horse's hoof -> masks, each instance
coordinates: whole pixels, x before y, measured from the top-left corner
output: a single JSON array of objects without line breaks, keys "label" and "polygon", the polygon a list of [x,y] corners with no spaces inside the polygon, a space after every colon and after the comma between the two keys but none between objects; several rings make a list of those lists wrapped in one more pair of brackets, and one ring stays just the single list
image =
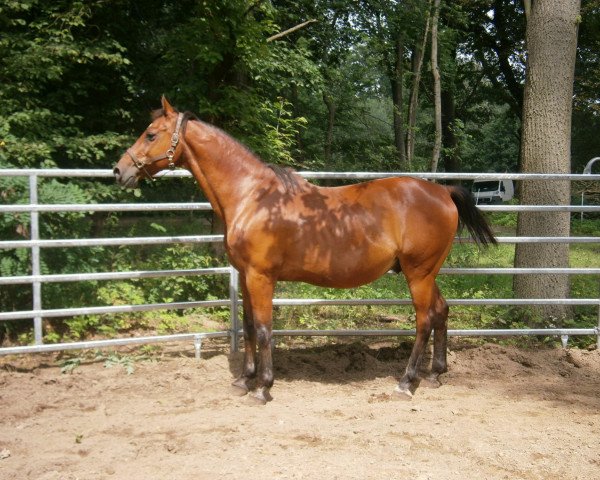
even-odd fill
[{"label": "horse's hoof", "polygon": [[241,397],[247,395],[249,391],[248,389],[240,386],[235,385],[231,385],[229,388],[231,395]]},{"label": "horse's hoof", "polygon": [[267,402],[265,398],[260,397],[253,393],[252,393],[244,397],[243,403],[250,406],[262,406],[266,405]]},{"label": "horse's hoof", "polygon": [[258,389],[250,393],[246,398],[246,403],[253,405],[265,405],[272,400],[272,397],[267,389]]},{"label": "horse's hoof", "polygon": [[235,381],[234,381],[230,387],[230,391],[232,395],[239,396],[243,396],[249,393],[249,389],[246,385],[245,381],[239,379]]},{"label": "horse's hoof", "polygon": [[420,386],[427,388],[431,388],[433,389],[441,387],[441,383],[436,376],[431,375],[429,376],[421,379],[419,385]]},{"label": "horse's hoof", "polygon": [[404,388],[399,386],[396,386],[393,393],[392,398],[396,400],[410,401],[413,397],[413,393],[407,388]]}]

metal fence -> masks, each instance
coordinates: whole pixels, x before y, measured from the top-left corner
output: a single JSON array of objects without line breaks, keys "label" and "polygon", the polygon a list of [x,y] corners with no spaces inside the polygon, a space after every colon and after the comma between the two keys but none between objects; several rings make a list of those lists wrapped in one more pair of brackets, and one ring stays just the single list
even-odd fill
[{"label": "metal fence", "polygon": [[[60,212],[204,211],[212,209],[208,203],[66,204],[40,204],[38,198],[38,179],[47,177],[64,178],[111,178],[113,173],[108,170],[22,169],[0,169],[0,177],[27,177],[29,184],[29,204],[0,205],[0,214],[25,213],[30,215],[30,240],[0,240],[0,249],[27,248],[31,253],[31,275],[0,277],[0,286],[20,284],[31,285],[33,304],[31,310],[0,312],[0,321],[33,320],[34,344],[21,346],[0,348],[0,355],[41,352],[175,341],[193,341],[199,357],[202,339],[213,337],[230,337],[232,351],[237,350],[240,336],[238,274],[232,266],[185,270],[129,271],[65,274],[42,274],[40,266],[40,248],[52,248],[221,242],[224,237],[217,235],[68,239],[40,239],[40,213]],[[51,282],[72,282],[96,280],[119,280],[192,275],[229,275],[229,298],[215,300],[168,303],[51,309],[44,309],[41,284]],[[170,309],[187,309],[199,307],[230,307],[230,325],[228,330],[208,333],[204,332],[62,343],[43,344],[43,320],[51,318],[123,313]],[[600,349],[600,297],[585,298],[543,299],[448,299],[448,305],[540,305],[553,304],[598,306],[598,324],[587,328],[461,330],[448,330],[450,336],[484,336],[545,335],[560,336],[565,345],[570,335],[595,335]],[[344,173],[320,172],[300,172],[306,179],[363,180],[395,176],[415,176],[431,180],[537,180],[600,181],[600,175],[523,174],[387,173],[360,172]],[[440,273],[464,275],[494,274],[505,275],[540,274],[600,275],[600,268],[455,268],[443,267]],[[343,300],[317,299],[285,299],[275,298],[274,306],[343,305],[407,305],[411,303],[410,298]],[[275,330],[274,335],[299,336],[392,336],[415,335],[415,330]],[[576,205],[480,205],[481,210],[494,212],[549,211],[578,212],[600,212],[599,205],[585,205]],[[600,243],[600,237],[521,237],[499,236],[498,243]],[[166,178],[191,176],[186,170],[163,173]]]}]

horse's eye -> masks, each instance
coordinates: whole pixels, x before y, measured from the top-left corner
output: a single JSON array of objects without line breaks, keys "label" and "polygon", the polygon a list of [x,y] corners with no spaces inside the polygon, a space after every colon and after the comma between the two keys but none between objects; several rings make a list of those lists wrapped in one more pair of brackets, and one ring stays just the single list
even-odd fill
[{"label": "horse's eye", "polygon": [[158,134],[152,133],[147,133],[146,136],[147,140],[150,142],[154,141],[156,139],[157,135]]}]

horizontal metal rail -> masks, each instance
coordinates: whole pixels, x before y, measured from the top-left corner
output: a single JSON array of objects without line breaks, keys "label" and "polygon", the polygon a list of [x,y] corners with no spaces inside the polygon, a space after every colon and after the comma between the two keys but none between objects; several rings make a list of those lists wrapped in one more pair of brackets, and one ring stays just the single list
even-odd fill
[{"label": "horizontal metal rail", "polygon": [[502,174],[492,173],[449,173],[439,172],[435,173],[429,172],[387,172],[383,173],[379,172],[318,172],[300,171],[299,174],[305,178],[312,179],[360,180],[371,180],[380,178],[401,177],[411,177],[434,180],[540,180],[573,181],[578,180],[591,181],[600,180],[600,174],[566,174],[544,173],[506,173]]},{"label": "horizontal metal rail", "polygon": [[[440,180],[536,180],[600,181],[600,174],[570,174],[548,173],[482,173],[408,172],[330,172],[298,171],[299,176],[309,179],[362,180],[368,180],[393,177],[411,177]],[[20,177],[33,176],[55,178],[59,177],[86,178],[114,178],[114,172],[109,169],[0,169],[0,177]],[[192,177],[191,173],[185,170],[159,172],[154,178],[177,177],[181,178]]]},{"label": "horizontal metal rail", "polygon": [[[0,355],[15,355],[35,353],[47,353],[59,351],[108,348],[121,346],[188,341],[194,341],[195,344],[205,338],[227,338],[231,332],[227,331],[218,332],[206,332],[124,338],[49,344],[8,347],[0,348]],[[600,328],[562,329],[552,329],[503,329],[481,330],[448,330],[448,335],[457,337],[468,336],[498,337],[517,336],[553,336],[600,335]],[[350,330],[289,330],[274,330],[273,335],[277,337],[286,336],[321,336],[342,337],[367,336],[371,337],[380,336],[416,336],[416,329],[410,329]]]},{"label": "horizontal metal rail", "polygon": [[[569,305],[573,306],[578,305],[600,305],[600,300],[599,298],[541,299],[526,299],[504,298],[491,299],[446,299],[449,306],[458,305],[467,306],[472,305],[477,306],[488,305],[501,306],[524,305]],[[275,306],[356,306],[377,305],[382,306],[405,305],[412,305],[412,301],[410,298],[398,299],[287,299],[277,298],[272,301]]]},{"label": "horizontal metal rail", "polygon": [[[194,203],[137,203],[131,204],[127,203],[107,204],[34,204],[0,205],[0,213],[21,213],[38,212],[42,213],[71,212],[99,212],[166,211],[212,211],[211,203],[203,202]],[[477,206],[481,211],[494,212],[547,212],[551,211],[574,212],[600,212],[600,205],[485,205],[481,204]]]},{"label": "horizontal metal rail", "polygon": [[[43,169],[26,168],[24,169],[12,168],[0,169],[0,177],[28,177],[35,176],[39,177],[56,178],[64,177],[65,178],[114,178],[114,174],[112,170],[106,169]],[[168,172],[173,176],[189,177],[190,176],[189,172],[181,170],[176,172]]]},{"label": "horizontal metal rail", "polygon": [[231,267],[216,267],[213,268],[174,270],[134,271],[112,272],[104,272],[80,274],[31,275],[8,277],[0,277],[0,285],[19,284],[25,284],[33,282],[52,283],[90,281],[124,280],[167,277],[207,275],[230,274]]},{"label": "horizontal metal rail", "polygon": [[[5,321],[29,319],[36,317],[53,318],[71,317],[82,315],[89,315],[131,313],[158,310],[176,310],[196,308],[230,307],[230,300],[208,300],[206,301],[197,301],[132,305],[94,307],[30,310],[26,311],[0,312],[0,321]],[[524,299],[504,298],[502,299],[446,299],[448,305],[477,306],[550,305],[591,306],[600,306],[600,298],[541,299]],[[384,299],[295,299],[276,298],[272,301],[274,306],[286,307],[299,306],[369,306],[373,305],[382,306],[412,305],[412,300],[408,298]]]},{"label": "horizontal metal rail", "polygon": [[[223,242],[224,235],[189,235],[191,236],[151,237],[126,237],[83,239],[26,240],[0,241],[0,249],[31,248],[31,247],[50,248],[81,247],[134,245],[152,245],[182,243],[208,243]],[[600,237],[525,237],[501,236],[496,238],[499,243],[509,244],[524,243],[600,243]],[[472,238],[456,238],[457,243],[474,243]]]},{"label": "horizontal metal rail", "polygon": [[481,211],[492,212],[553,212],[557,211],[562,212],[600,212],[600,205],[519,205],[488,205],[478,204],[477,206]]},{"label": "horizontal metal rail", "polygon": [[[216,267],[212,268],[176,270],[105,272],[78,274],[30,275],[7,277],[0,277],[0,285],[25,284],[34,282],[47,283],[90,281],[124,280],[165,277],[230,274],[230,267]],[[600,268],[518,268],[474,267],[470,268],[464,267],[444,267],[440,269],[440,274],[461,275],[509,275],[542,274],[589,275],[600,275]],[[396,272],[390,271],[389,274],[396,275]]]},{"label": "horizontal metal rail", "polygon": [[0,355],[14,355],[34,353],[45,353],[59,351],[86,349],[94,349],[132,345],[139,345],[157,343],[188,341],[194,341],[195,345],[204,338],[210,338],[229,337],[230,331],[221,331],[219,332],[204,332],[164,335],[132,337],[113,339],[47,344],[10,347],[5,347],[0,350]]},{"label": "horizontal metal rail", "polygon": [[211,203],[203,202],[196,202],[194,203],[154,203],[122,204],[116,203],[108,204],[30,204],[8,205],[0,205],[0,213],[21,213],[38,212],[43,213],[62,212],[120,212],[143,211],[212,211]]},{"label": "horizontal metal rail", "polygon": [[46,240],[0,241],[0,249],[25,248],[37,247],[44,248],[85,247],[108,246],[137,245],[153,245],[183,243],[211,243],[223,241],[223,235],[190,235],[186,236],[171,236],[167,237],[163,236],[151,237],[126,237],[83,239],[64,239]]},{"label": "horizontal metal rail", "polygon": [[[448,329],[448,336],[482,336],[493,337],[516,336],[548,336],[571,335],[598,335],[600,328],[556,329],[549,328],[547,329],[512,329],[466,330]],[[341,337],[356,336],[416,336],[416,329],[381,329],[379,330],[363,330],[358,332],[354,330],[276,330],[272,333],[277,336],[337,336]]]},{"label": "horizontal metal rail", "polygon": [[[501,236],[495,239],[500,243],[507,244],[528,243],[599,243],[600,241],[599,237],[532,237],[525,237]],[[459,242],[464,242],[471,239],[459,239]]]},{"label": "horizontal metal rail", "polygon": [[230,299],[223,300],[211,300],[148,304],[93,307],[69,308],[7,312],[0,312],[0,321],[4,321],[28,319],[36,317],[53,318],[70,317],[82,315],[94,315],[107,314],[130,313],[169,309],[170,310],[178,310],[196,308],[230,307]]},{"label": "horizontal metal rail", "polygon": [[497,267],[456,267],[452,268],[448,267],[444,267],[440,269],[440,274],[469,275],[513,275],[536,274],[554,274],[577,275],[600,275],[600,268],[553,268],[549,267],[539,268],[534,268],[530,267],[524,268],[507,267],[503,268]]}]

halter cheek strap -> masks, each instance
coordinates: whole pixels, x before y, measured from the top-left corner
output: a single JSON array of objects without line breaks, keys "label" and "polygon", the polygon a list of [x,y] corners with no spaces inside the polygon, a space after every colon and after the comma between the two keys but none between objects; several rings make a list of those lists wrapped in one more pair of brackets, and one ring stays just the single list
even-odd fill
[{"label": "halter cheek strap", "polygon": [[127,150],[128,155],[130,156],[134,164],[138,170],[143,171],[148,178],[152,178],[148,171],[145,168],[161,160],[168,159],[168,167],[172,170],[175,168],[174,157],[176,149],[180,139],[180,132],[184,118],[184,114],[179,112],[175,129],[171,137],[171,143],[169,148],[165,154],[153,157],[146,161],[142,161],[138,159],[134,152],[130,149]]}]

